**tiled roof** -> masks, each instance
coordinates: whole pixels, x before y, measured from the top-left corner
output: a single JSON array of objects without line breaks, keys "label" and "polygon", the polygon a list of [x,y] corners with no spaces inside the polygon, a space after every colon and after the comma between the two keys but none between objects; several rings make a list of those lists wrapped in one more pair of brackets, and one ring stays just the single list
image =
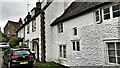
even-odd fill
[{"label": "tiled roof", "polygon": [[105,2],[75,2],[71,3],[71,4],[60,17],[59,17],[50,25],[53,26],[59,23],[60,22],[62,22],[73,18],[83,14],[86,12],[91,11],[91,10],[104,5],[104,4],[108,4],[108,2],[104,3]]}]

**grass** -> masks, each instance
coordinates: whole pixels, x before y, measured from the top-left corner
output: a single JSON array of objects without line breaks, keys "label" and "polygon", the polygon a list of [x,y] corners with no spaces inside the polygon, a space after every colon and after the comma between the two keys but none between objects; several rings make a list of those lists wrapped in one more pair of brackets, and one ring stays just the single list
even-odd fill
[{"label": "grass", "polygon": [[54,62],[40,63],[42,62],[36,62],[34,66],[36,68],[68,68],[70,67],[66,67],[62,65],[58,64]]}]

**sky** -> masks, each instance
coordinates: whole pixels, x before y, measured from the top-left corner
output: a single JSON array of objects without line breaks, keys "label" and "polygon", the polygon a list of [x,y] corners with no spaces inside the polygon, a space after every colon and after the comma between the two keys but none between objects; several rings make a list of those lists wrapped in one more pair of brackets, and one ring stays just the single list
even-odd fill
[{"label": "sky", "polygon": [[[17,22],[19,21],[19,18],[23,18],[21,19],[23,20],[27,14],[27,12],[31,10],[31,9],[35,7],[36,3],[38,0],[0,0],[0,26],[3,33],[3,29],[6,24],[8,21],[9,20]],[[28,10],[27,8],[27,4],[29,4]]]}]

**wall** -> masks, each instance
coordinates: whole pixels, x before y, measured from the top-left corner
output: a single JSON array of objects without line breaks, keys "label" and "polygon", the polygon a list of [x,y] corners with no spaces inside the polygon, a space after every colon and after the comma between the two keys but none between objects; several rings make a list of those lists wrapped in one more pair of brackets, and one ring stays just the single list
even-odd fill
[{"label": "wall", "polygon": [[[57,25],[56,25],[52,28],[53,32],[53,51],[54,49],[53,54],[54,55],[53,57],[54,61],[59,62],[58,59],[59,61],[59,45],[62,44],[66,44],[67,48],[67,57],[66,59],[62,59],[62,63],[60,64],[71,66],[91,66],[104,65],[102,66],[107,65],[111,65],[108,62],[107,54],[106,41],[103,40],[114,39],[119,39],[119,35],[118,30],[119,30],[118,25],[119,25],[118,18],[111,19],[106,21],[101,22],[103,23],[97,24],[95,23],[94,14],[93,12],[86,14],[78,17],[74,19],[68,20],[70,21],[63,22],[63,33],[61,33],[59,34],[57,29]],[[71,40],[80,40],[80,51],[75,52],[75,51],[72,50],[72,44]],[[78,27],[78,34],[77,36],[73,36],[73,31],[71,30],[75,27]]]},{"label": "wall", "polygon": [[53,58],[54,54],[52,54],[54,49],[53,45],[52,47],[53,43],[53,37],[54,39],[53,34],[54,29],[53,31],[52,28],[50,25],[53,21],[63,13],[65,9],[66,6],[67,8],[70,3],[68,1],[68,4],[67,2],[65,6],[64,3],[65,5],[64,0],[60,2],[58,2],[55,0],[48,6],[48,7],[45,11],[45,34],[46,38],[45,36],[46,40],[46,45],[45,43],[46,47],[46,61],[49,62],[53,61]]},{"label": "wall", "polygon": [[36,31],[33,32],[32,29],[32,21],[29,23],[30,27],[30,31],[28,35],[27,32],[27,24],[25,27],[25,41],[29,40],[29,47],[31,50],[32,46],[32,40],[38,38],[39,38],[39,57],[41,61],[41,40],[40,42],[41,38],[40,33],[41,35],[40,28],[40,22],[41,18],[39,17],[42,15],[38,15],[35,19],[36,19]]}]

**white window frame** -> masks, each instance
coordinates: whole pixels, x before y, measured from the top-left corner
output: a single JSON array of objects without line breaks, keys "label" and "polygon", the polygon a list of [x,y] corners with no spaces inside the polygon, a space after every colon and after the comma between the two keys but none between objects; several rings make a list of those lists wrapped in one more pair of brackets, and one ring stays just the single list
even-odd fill
[{"label": "white window frame", "polygon": [[[103,20],[107,20],[111,19],[111,7],[106,7],[102,9],[102,15],[103,17],[102,16]],[[108,19],[104,19],[104,15],[108,15],[106,14],[110,14],[110,18]],[[104,13],[104,9],[106,9],[109,8],[109,13],[105,14]]]},{"label": "white window frame", "polygon": [[58,26],[58,33],[63,33],[63,23],[59,23]]},{"label": "white window frame", "polygon": [[[80,51],[81,49],[80,48],[81,48],[80,44],[80,40],[72,40],[72,50],[75,51]],[[78,45],[77,44],[78,41],[79,43],[79,45]],[[78,47],[76,46],[79,46],[79,49]],[[75,50],[74,48],[75,46]],[[76,44],[73,44],[74,43]]]},{"label": "white window frame", "polygon": [[[108,59],[107,57],[108,61],[109,64],[119,65],[120,65],[120,64],[118,64],[117,59],[118,55],[117,57],[117,49],[116,51],[117,47],[116,49],[116,43],[120,43],[120,41],[107,41],[105,42],[107,47],[106,50],[107,48],[107,55]],[[115,47],[115,51],[116,63],[113,63],[109,62],[109,55],[108,51],[109,53],[108,47],[108,43],[114,43]]]},{"label": "white window frame", "polygon": [[[101,16],[102,18],[101,13],[101,9],[97,9],[94,13],[95,17],[95,21],[97,24],[101,22]],[[96,16],[97,18],[96,13],[98,11],[99,20],[97,22],[96,20]]]},{"label": "white window frame", "polygon": [[[113,16],[114,14],[113,13],[119,11],[120,11],[120,4],[116,4],[114,5],[111,6],[112,11],[111,9],[112,12],[112,18],[117,18]],[[113,6],[117,6],[116,5],[119,5],[119,10],[113,11]]]},{"label": "white window frame", "polygon": [[[66,49],[68,49],[66,48],[66,45],[59,45],[59,56],[60,58],[66,58],[67,57],[67,53],[66,52],[68,51]],[[64,53],[64,50],[63,50],[64,48],[63,47],[65,47],[66,48],[65,50],[65,53]],[[61,51],[60,51],[60,47],[62,47]],[[64,55],[65,54],[65,55]]]},{"label": "white window frame", "polygon": [[36,19],[35,19],[33,20],[32,21],[32,32],[36,31]]}]

